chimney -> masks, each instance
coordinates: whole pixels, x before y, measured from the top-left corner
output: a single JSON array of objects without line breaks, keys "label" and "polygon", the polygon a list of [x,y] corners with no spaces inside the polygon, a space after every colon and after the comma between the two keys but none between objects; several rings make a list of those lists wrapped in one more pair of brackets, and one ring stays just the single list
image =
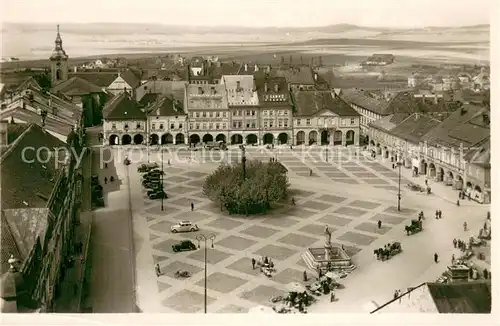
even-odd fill
[{"label": "chimney", "polygon": [[244,70],[245,72],[248,71],[248,64],[245,64],[244,66]]},{"label": "chimney", "polygon": [[279,92],[279,85],[277,84],[275,84],[274,87],[275,92]]},{"label": "chimney", "polygon": [[266,92],[267,94],[268,90],[268,85],[269,84],[265,83],[264,88],[264,92]]},{"label": "chimney", "polygon": [[254,69],[255,72],[259,71],[259,66],[258,68],[257,64],[255,64]]}]

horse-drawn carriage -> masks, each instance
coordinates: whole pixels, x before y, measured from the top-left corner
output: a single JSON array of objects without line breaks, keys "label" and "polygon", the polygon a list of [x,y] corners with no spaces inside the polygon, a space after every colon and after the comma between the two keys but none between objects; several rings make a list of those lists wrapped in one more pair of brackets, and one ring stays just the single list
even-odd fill
[{"label": "horse-drawn carriage", "polygon": [[423,227],[422,226],[422,221],[416,220],[411,220],[411,224],[405,226],[405,231],[407,234],[408,235],[417,233],[421,231],[422,231]]},{"label": "horse-drawn carriage", "polygon": [[394,242],[386,245],[382,248],[374,249],[374,253],[377,257],[377,259],[379,259],[383,261],[388,259],[402,251],[402,247],[400,242]]},{"label": "horse-drawn carriage", "polygon": [[423,192],[427,190],[425,189],[423,189],[425,188],[417,184],[411,182],[410,181],[407,185],[408,188],[413,191]]}]

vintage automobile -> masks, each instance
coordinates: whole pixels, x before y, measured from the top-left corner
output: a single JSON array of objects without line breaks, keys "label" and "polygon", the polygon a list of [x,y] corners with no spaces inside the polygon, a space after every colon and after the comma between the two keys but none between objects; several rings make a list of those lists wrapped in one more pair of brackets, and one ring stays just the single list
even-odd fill
[{"label": "vintage automobile", "polygon": [[164,199],[168,198],[167,194],[163,191],[162,190],[158,190],[153,193],[148,195],[148,198],[152,200],[159,199],[163,198]]},{"label": "vintage automobile", "polygon": [[223,141],[217,141],[215,142],[208,142],[205,144],[205,148],[209,150],[228,150],[227,146],[226,145]]},{"label": "vintage automobile", "polygon": [[139,173],[143,173],[148,172],[156,168],[158,168],[158,164],[156,163],[145,163],[140,165],[137,170]]},{"label": "vintage automobile", "polygon": [[199,230],[198,226],[189,221],[182,221],[172,226],[171,227],[171,231],[172,233],[183,232],[194,232]]},{"label": "vintage automobile", "polygon": [[417,184],[411,182],[407,184],[407,186],[410,190],[414,191],[423,192],[428,191],[421,186]]},{"label": "vintage automobile", "polygon": [[152,188],[148,188],[151,189],[147,191],[148,198],[151,195],[156,193],[157,192],[161,192],[162,190],[162,189],[161,185],[156,186],[158,187]]},{"label": "vintage automobile", "polygon": [[161,185],[161,181],[159,180],[143,180],[142,184],[143,186],[143,187],[152,189],[153,188],[159,187]]},{"label": "vintage automobile", "polygon": [[196,246],[192,241],[188,240],[184,240],[180,242],[180,243],[172,245],[172,250],[175,252],[185,251],[189,251],[196,250]]},{"label": "vintage automobile", "polygon": [[155,168],[145,173],[144,176],[159,176],[164,174],[164,171],[161,170],[157,168]]},{"label": "vintage automobile", "polygon": [[143,181],[149,181],[147,182],[155,181],[159,182],[161,179],[159,175],[144,175],[143,177]]}]

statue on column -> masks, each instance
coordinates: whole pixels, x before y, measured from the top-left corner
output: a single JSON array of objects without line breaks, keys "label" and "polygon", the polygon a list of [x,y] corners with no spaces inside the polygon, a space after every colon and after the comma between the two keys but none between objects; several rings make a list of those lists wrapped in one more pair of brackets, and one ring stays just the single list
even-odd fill
[{"label": "statue on column", "polygon": [[328,224],[327,226],[326,224],[324,233],[325,235],[325,247],[330,248],[331,248],[331,233],[332,235],[331,229],[330,231]]}]

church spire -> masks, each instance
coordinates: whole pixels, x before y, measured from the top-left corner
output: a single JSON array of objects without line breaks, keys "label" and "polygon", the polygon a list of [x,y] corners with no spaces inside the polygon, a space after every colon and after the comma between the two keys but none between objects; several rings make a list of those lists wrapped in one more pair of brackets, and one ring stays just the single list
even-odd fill
[{"label": "church spire", "polygon": [[60,25],[57,25],[57,32],[55,42],[55,47],[52,54],[51,59],[67,59],[68,57],[63,48],[62,43],[62,39],[60,33]]}]

